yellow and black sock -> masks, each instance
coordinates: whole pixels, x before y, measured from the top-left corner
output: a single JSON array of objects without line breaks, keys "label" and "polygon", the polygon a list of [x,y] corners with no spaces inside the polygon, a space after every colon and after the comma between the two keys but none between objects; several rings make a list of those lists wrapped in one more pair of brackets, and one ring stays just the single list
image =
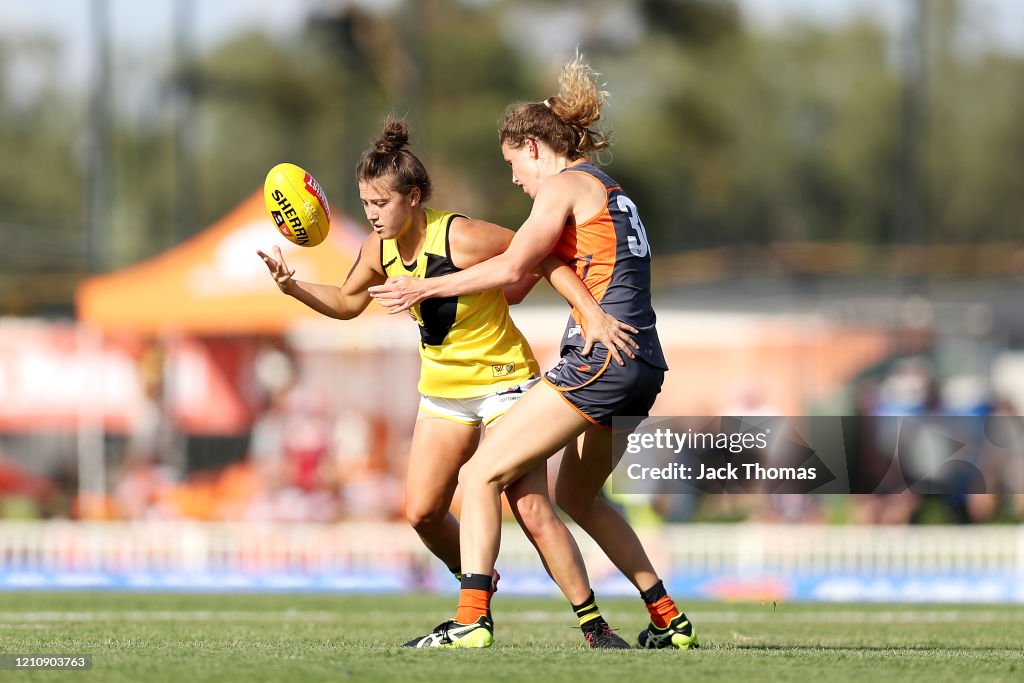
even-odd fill
[{"label": "yellow and black sock", "polygon": [[581,630],[585,632],[589,630],[596,629],[600,624],[604,622],[596,602],[595,594],[592,590],[587,599],[582,603],[578,605],[573,604],[572,607],[578,619]]},{"label": "yellow and black sock", "polygon": [[658,628],[663,629],[667,627],[672,619],[681,612],[674,602],[667,594],[663,581],[659,580],[655,585],[644,591],[640,592],[651,618],[651,622]]}]

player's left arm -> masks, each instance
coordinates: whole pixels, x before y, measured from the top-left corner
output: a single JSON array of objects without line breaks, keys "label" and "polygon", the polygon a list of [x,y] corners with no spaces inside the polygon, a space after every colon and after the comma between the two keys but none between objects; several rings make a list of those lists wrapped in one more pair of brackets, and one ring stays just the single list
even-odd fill
[{"label": "player's left arm", "polygon": [[600,342],[605,345],[614,360],[620,365],[624,364],[619,352],[620,350],[631,358],[635,357],[632,348],[640,348],[629,333],[637,333],[636,328],[620,321],[603,310],[574,270],[562,261],[550,255],[542,261],[541,266],[545,276],[554,287],[582,317],[581,323],[585,339],[585,344],[582,351],[583,355],[588,355],[594,343]]}]

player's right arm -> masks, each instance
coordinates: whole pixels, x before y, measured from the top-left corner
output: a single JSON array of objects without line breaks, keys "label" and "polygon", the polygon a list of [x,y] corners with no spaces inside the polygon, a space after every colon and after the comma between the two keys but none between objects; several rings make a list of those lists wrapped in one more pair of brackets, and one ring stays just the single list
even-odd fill
[{"label": "player's right arm", "polygon": [[274,246],[274,257],[270,256],[257,249],[257,253],[267,266],[272,277],[282,292],[298,300],[312,309],[326,316],[343,320],[355,318],[364,311],[372,299],[367,289],[371,286],[383,283],[386,279],[378,257],[380,250],[380,238],[375,234],[369,234],[363,244],[358,256],[343,284],[339,286],[306,282],[294,279],[295,269],[289,269],[278,246]]},{"label": "player's right arm", "polygon": [[[574,176],[579,174],[557,174],[544,180],[535,198],[530,215],[526,221],[512,237],[506,249],[501,253],[457,272],[424,279],[405,277],[393,277],[383,285],[375,286],[370,294],[394,314],[406,310],[428,298],[458,296],[512,285],[534,271],[555,246],[569,217],[573,215],[574,202],[581,186]],[[592,189],[587,182],[586,189]]]}]

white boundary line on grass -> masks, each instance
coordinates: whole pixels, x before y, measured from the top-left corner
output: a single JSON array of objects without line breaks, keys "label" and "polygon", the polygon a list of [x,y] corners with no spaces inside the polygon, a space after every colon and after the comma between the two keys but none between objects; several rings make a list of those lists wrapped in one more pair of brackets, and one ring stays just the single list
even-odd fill
[{"label": "white boundary line on grass", "polygon": [[[0,628],[14,625],[80,622],[175,622],[179,621],[234,622],[277,622],[281,621],[331,623],[353,619],[382,618],[406,620],[424,618],[423,611],[373,611],[356,613],[293,610],[273,611],[250,611],[133,610],[129,611],[22,611],[0,612]],[[714,610],[693,612],[694,619],[700,623],[755,622],[759,623],[780,622],[811,624],[833,623],[868,624],[940,622],[945,623],[961,623],[1024,622],[1024,611],[1012,610],[934,609],[866,610],[846,609],[811,611],[781,609],[774,611],[766,606],[764,611]],[[557,611],[501,609],[497,608],[500,621],[531,623],[550,621]]]}]

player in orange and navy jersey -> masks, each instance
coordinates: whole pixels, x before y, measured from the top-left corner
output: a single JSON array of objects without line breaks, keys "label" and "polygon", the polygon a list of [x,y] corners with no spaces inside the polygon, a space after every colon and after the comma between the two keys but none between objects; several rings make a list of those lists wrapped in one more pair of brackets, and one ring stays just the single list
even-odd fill
[{"label": "player in orange and navy jersey", "polygon": [[[584,529],[639,590],[652,620],[638,638],[640,647],[690,649],[699,645],[691,623],[669,596],[636,535],[625,520],[599,493],[612,468],[611,427],[613,416],[647,416],[668,370],[657,335],[651,297],[650,246],[636,206],[618,184],[586,157],[609,146],[608,137],[596,128],[606,94],[596,84],[594,74],[578,55],[562,71],[559,94],[544,101],[511,105],[501,123],[499,136],[504,159],[512,168],[513,182],[534,200],[530,215],[502,254],[455,274],[429,280],[392,279],[370,291],[396,313],[428,297],[449,296],[503,286],[515,281],[551,254],[573,267],[604,311],[635,328],[638,347],[623,363],[610,362],[609,349],[599,344],[587,355],[584,340],[586,322],[575,309],[563,339],[561,361],[504,416],[462,472],[462,568],[466,571],[456,617],[417,641],[425,645],[476,647],[490,645],[490,621],[482,618],[489,598],[482,589],[494,565],[500,541],[500,492],[566,445],[556,487],[557,503]],[[583,445],[578,453],[574,444],[582,433]]]},{"label": "player in orange and navy jersey", "polygon": [[[420,330],[420,408],[413,434],[406,483],[406,515],[423,542],[454,574],[460,575],[459,524],[449,510],[461,467],[472,456],[486,428],[486,435],[538,379],[539,368],[528,344],[509,316],[508,301],[521,299],[541,276],[530,273],[508,286],[425,300],[411,310]],[[408,149],[408,125],[390,119],[372,147],[364,152],[356,171],[362,207],[373,230],[366,238],[354,265],[340,286],[298,281],[276,246],[274,256],[258,252],[281,290],[322,314],[344,320],[359,316],[372,300],[366,288],[399,273],[418,279],[431,279],[472,266],[505,250],[514,233],[493,224],[425,206],[431,194],[431,180],[420,160]],[[543,557],[546,567],[573,606],[591,593],[587,578],[571,556],[571,537],[554,512],[548,494],[546,468],[537,466],[505,491],[515,517]],[[572,269],[552,258],[541,266],[554,287],[575,306],[585,308],[591,339],[629,345],[627,330],[601,309]],[[592,647],[629,647],[613,634],[602,638],[586,637]],[[605,630],[609,628],[593,606],[587,614]],[[492,573],[487,572],[487,593],[490,600]]]}]

